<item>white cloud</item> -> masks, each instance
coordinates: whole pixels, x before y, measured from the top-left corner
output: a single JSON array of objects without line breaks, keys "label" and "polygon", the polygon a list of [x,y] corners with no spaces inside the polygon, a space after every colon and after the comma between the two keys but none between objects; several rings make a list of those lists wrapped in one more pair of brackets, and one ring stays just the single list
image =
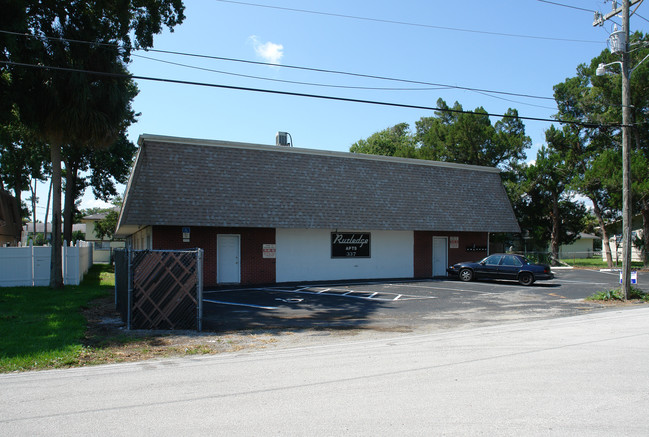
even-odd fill
[{"label": "white cloud", "polygon": [[265,61],[271,63],[275,64],[279,64],[283,56],[283,45],[270,42],[261,43],[256,35],[251,35],[248,39],[252,44],[255,51],[257,55]]}]

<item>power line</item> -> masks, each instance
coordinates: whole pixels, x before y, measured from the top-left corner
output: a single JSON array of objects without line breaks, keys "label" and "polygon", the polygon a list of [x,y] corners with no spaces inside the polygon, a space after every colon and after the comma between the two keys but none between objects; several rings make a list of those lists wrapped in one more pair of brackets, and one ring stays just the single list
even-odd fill
[{"label": "power line", "polygon": [[281,10],[308,14],[366,21],[400,25],[451,31],[460,32],[509,37],[567,42],[590,43],[601,44],[602,41],[569,39],[564,38],[548,37],[519,34],[514,34],[498,32],[484,31],[460,28],[432,25],[427,24],[406,22],[394,20],[382,19],[349,15],[302,9],[284,7],[231,0],[213,0],[220,2],[263,8]]},{"label": "power line", "polygon": [[283,83],[334,88],[348,89],[369,90],[405,91],[423,91],[449,89],[449,86],[445,86],[421,88],[406,88],[384,87],[374,87],[354,86],[338,85],[319,83],[286,80],[266,77],[242,74],[207,68],[169,61],[140,55],[133,55],[134,57],[177,66],[204,71],[240,77]]},{"label": "power line", "polygon": [[[483,93],[508,95],[509,96],[548,100],[554,100],[554,97],[541,96],[519,93],[501,91],[475,88],[421,81],[358,73],[327,69],[290,65],[277,64],[265,62],[240,59],[193,53],[174,51],[157,49],[146,49],[145,52],[149,52],[165,54],[231,62],[253,65],[269,66],[281,68],[329,74],[335,74],[363,78],[398,82],[411,84],[462,90]],[[50,37],[44,36],[49,40],[57,40],[85,44],[93,44],[114,47],[118,44],[101,43],[70,39],[63,39],[55,37]],[[1,30],[0,33],[2,33],[31,38],[39,38],[34,35]]]},{"label": "power line", "polygon": [[583,8],[565,4],[560,3],[546,0],[536,0],[543,3],[545,3],[550,4],[567,8],[584,11],[588,12],[593,13],[596,11],[589,9],[587,9]]},{"label": "power line", "polygon": [[649,22],[649,20],[640,15],[636,13],[634,13],[634,16],[636,16],[640,18],[645,21]]},{"label": "power line", "polygon": [[501,91],[451,85],[431,82],[396,78],[384,76],[365,74],[318,68],[291,65],[277,64],[259,61],[244,60],[240,59],[198,54],[154,49],[150,49],[146,51],[159,53],[201,58],[249,64],[266,66],[330,74],[346,75],[348,76],[413,84],[431,86],[444,88],[506,95],[520,97],[549,100],[554,100],[554,97],[541,96],[519,93]]},{"label": "power line", "polygon": [[[132,55],[135,57],[177,66],[198,70],[240,77],[283,83],[312,86],[345,89],[366,90],[389,91],[422,91],[441,90],[456,89],[456,86],[443,86],[419,88],[374,87],[354,86],[338,85],[287,80],[257,76],[236,73],[213,69],[185,64],[139,55]],[[523,102],[495,95],[491,92],[471,89],[471,91],[485,96],[522,105],[542,108],[547,109],[555,109],[557,108]],[[553,100],[551,97],[546,99]]]},{"label": "power line", "polygon": [[554,97],[540,96],[526,94],[493,90],[475,88],[421,81],[358,73],[348,72],[326,69],[290,65],[276,64],[259,61],[254,61],[222,57],[162,50],[151,49],[147,51],[160,53],[203,58],[241,63],[268,66],[314,72],[332,74],[346,75],[348,76],[398,82],[447,88],[487,93],[510,95],[511,96],[549,100],[554,100]]},{"label": "power line", "polygon": [[487,112],[478,114],[472,111],[461,110],[391,102],[387,102],[331,96],[275,90],[246,87],[191,81],[152,77],[128,74],[112,73],[71,68],[40,65],[14,62],[10,61],[0,61],[1,64],[38,69],[91,74],[106,77],[143,80],[158,82],[226,89],[232,90],[253,92],[328,100],[396,107],[410,109],[417,109],[453,113],[491,116],[503,118],[514,118],[524,120],[569,124],[592,128],[603,127],[620,127],[620,124],[600,124],[575,121],[526,116],[489,113]]}]

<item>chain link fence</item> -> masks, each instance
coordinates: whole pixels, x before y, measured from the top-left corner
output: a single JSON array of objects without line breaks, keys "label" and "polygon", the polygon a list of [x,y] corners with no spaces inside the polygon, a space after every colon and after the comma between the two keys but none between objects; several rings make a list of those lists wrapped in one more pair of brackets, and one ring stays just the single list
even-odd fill
[{"label": "chain link fence", "polygon": [[203,258],[203,249],[187,251],[115,250],[115,305],[129,329],[179,329],[202,330]]}]

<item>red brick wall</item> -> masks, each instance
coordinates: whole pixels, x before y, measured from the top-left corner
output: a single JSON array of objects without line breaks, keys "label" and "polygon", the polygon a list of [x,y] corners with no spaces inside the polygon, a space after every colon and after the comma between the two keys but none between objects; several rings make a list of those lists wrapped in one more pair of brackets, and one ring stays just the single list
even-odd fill
[{"label": "red brick wall", "polygon": [[[172,250],[202,248],[204,252],[204,285],[208,287],[217,286],[217,234],[237,234],[241,236],[241,284],[257,284],[274,283],[276,279],[276,260],[269,258],[263,259],[262,244],[275,244],[275,229],[269,228],[228,228],[190,227],[190,240],[187,244],[182,241],[182,227],[166,226],[154,226],[152,233],[153,250]],[[487,233],[436,232],[424,231],[414,231],[414,278],[428,278],[432,276],[432,236],[443,236],[448,237],[459,236],[459,247],[455,249],[448,249],[448,265],[462,261],[482,259],[488,253],[467,251],[466,247],[479,246],[487,247]]]},{"label": "red brick wall", "polygon": [[237,234],[241,236],[241,284],[255,284],[274,283],[276,279],[275,259],[268,258],[264,259],[262,250],[263,244],[275,244],[275,229],[269,228],[228,228],[190,227],[190,242],[183,242],[182,235],[182,227],[168,226],[154,226],[152,234],[152,245],[154,250],[176,250],[200,248],[204,249],[204,260],[203,264],[204,272],[204,286],[209,287],[217,285],[217,234]]},{"label": "red brick wall", "polygon": [[[487,247],[488,233],[468,232],[443,232],[415,231],[414,236],[414,274],[415,278],[427,278],[432,276],[432,240],[433,236],[443,236],[449,238],[448,259],[448,264],[451,265],[458,262],[465,261],[479,260],[487,255],[487,251],[467,251],[467,247]],[[459,237],[458,249],[450,249],[450,236],[455,236]]]}]

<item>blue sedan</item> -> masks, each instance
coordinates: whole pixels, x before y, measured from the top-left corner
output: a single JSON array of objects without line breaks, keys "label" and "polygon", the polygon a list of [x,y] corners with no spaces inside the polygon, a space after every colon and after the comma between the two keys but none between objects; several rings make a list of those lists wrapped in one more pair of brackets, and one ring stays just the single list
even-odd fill
[{"label": "blue sedan", "polygon": [[494,254],[485,258],[479,262],[464,262],[455,264],[449,267],[447,271],[450,276],[457,277],[461,280],[467,282],[476,279],[497,279],[516,280],[523,285],[531,285],[537,280],[549,280],[555,278],[548,265],[536,264],[531,263],[524,256],[515,254]]}]

